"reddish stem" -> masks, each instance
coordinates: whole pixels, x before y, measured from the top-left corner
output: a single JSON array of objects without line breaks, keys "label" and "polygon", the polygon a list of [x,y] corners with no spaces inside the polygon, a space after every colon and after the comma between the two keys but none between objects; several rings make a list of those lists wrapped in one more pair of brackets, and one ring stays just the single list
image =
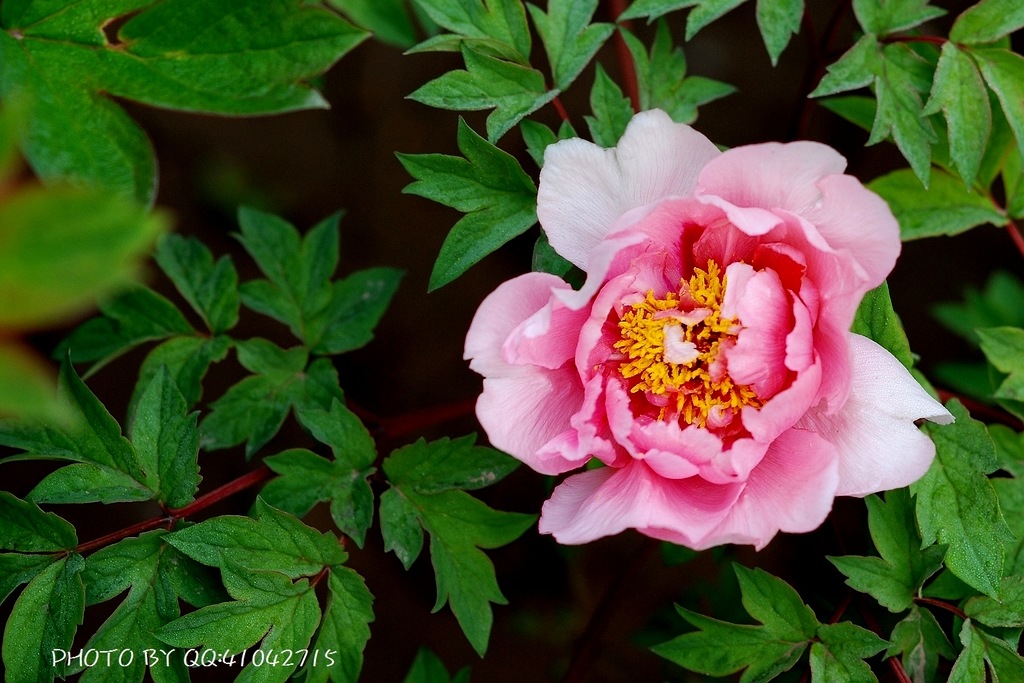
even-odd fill
[{"label": "reddish stem", "polygon": [[881,43],[929,43],[942,46],[949,42],[948,39],[938,36],[889,36],[881,39]]},{"label": "reddish stem", "polygon": [[433,407],[397,416],[376,419],[381,431],[380,436],[381,440],[388,441],[455,419],[472,415],[475,409],[476,398],[455,403]]},{"label": "reddish stem", "polygon": [[1000,423],[1019,431],[1024,428],[1024,423],[1012,416],[992,406],[945,389],[935,388],[940,400],[944,403],[951,399],[955,398],[961,402],[972,414],[986,418],[991,421]]},{"label": "reddish stem", "polygon": [[75,550],[79,553],[84,554],[147,531],[163,526],[170,529],[179,521],[216,503],[236,493],[256,485],[270,478],[272,472],[265,464],[237,478],[198,498],[188,505],[181,508],[167,510],[166,514],[141,522],[79,545]]},{"label": "reddish stem", "polygon": [[557,95],[552,101],[554,107],[563,122],[569,122],[570,118],[568,113],[564,106]]},{"label": "reddish stem", "polygon": [[1012,220],[1008,220],[1007,229],[1015,245],[1022,255],[1024,255],[1024,239],[1018,227]]},{"label": "reddish stem", "polygon": [[915,597],[914,601],[918,603],[926,604],[938,607],[948,611],[965,620],[968,618],[964,612],[955,606],[947,602],[931,598],[923,597]]},{"label": "reddish stem", "polygon": [[[635,112],[639,112],[641,107],[639,93],[639,87],[634,63],[627,44],[621,32],[615,31],[613,41],[617,59],[620,69],[623,86]],[[609,0],[609,5],[613,21],[617,21],[619,16],[627,9],[626,0]],[[623,20],[620,25],[625,29],[631,29],[631,21]]]},{"label": "reddish stem", "polygon": [[[887,661],[890,668],[902,683],[912,683],[912,681],[902,665],[902,663],[897,657],[890,657]],[[868,628],[881,638],[885,640],[887,639],[879,624],[872,613],[862,607],[861,613]]]}]

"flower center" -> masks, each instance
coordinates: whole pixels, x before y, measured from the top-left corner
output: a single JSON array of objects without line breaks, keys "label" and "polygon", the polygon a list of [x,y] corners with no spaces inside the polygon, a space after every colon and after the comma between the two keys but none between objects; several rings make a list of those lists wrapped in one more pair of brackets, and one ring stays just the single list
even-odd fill
[{"label": "flower center", "polygon": [[738,320],[722,317],[721,305],[727,283],[717,263],[709,259],[706,271],[696,267],[690,281],[681,280],[679,293],[669,292],[659,299],[651,289],[642,301],[629,306],[618,323],[621,339],[614,343],[614,348],[625,356],[617,369],[634,394],[643,393],[649,402],[659,409],[658,420],[677,419],[684,423],[707,427],[709,420],[714,427],[727,425],[743,406],[761,407],[762,403],[751,386],[734,384],[725,368],[724,352],[742,329]]}]

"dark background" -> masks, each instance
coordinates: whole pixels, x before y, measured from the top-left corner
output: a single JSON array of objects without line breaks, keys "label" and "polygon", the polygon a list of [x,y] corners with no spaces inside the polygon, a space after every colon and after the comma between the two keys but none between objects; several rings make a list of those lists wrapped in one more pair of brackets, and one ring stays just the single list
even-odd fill
[{"label": "dark background", "polygon": [[[243,281],[258,274],[234,238],[236,205],[244,202],[280,213],[302,230],[343,208],[341,273],[381,264],[406,269],[405,278],[371,345],[335,360],[349,400],[385,419],[475,398],[481,385],[462,358],[463,337],[478,303],[501,282],[528,269],[536,227],[438,292],[425,293],[432,262],[459,213],[401,191],[410,181],[393,153],[455,153],[456,113],[431,109],[404,98],[423,83],[462,63],[454,54],[402,55],[398,49],[368,41],[343,58],[319,84],[332,108],[267,118],[233,119],[168,112],[124,103],[154,141],[160,170],[158,206],[170,214],[179,233],[199,236],[216,254],[233,253]],[[571,669],[575,681],[630,681],[685,680],[682,673],[645,649],[686,629],[670,608],[673,600],[723,619],[743,620],[727,559],[766,568],[797,584],[824,621],[843,595],[841,577],[822,556],[867,551],[861,502],[841,499],[829,524],[803,537],[780,536],[761,554],[742,548],[703,554],[687,564],[665,567],[657,545],[632,532],[577,548],[563,548],[531,529],[513,545],[490,553],[510,606],[495,606],[495,624],[487,659],[477,659],[447,607],[431,616],[435,585],[426,549],[410,573],[382,549],[378,526],[370,530],[366,549],[351,548],[351,565],[363,575],[377,603],[362,681],[400,681],[420,644],[434,649],[452,670],[470,664],[476,682],[560,680]],[[849,171],[865,181],[905,164],[889,142],[865,150],[866,134],[816,106],[804,113],[804,93],[818,81],[803,34],[795,37],[775,69],[770,66],[749,3],[699,33],[685,48],[689,73],[734,83],[740,92],[701,108],[696,127],[718,145],[733,146],[799,136],[832,144],[851,160]],[[893,298],[923,367],[970,351],[933,321],[928,310],[934,302],[957,299],[965,284],[981,286],[995,267],[1021,272],[1020,261],[1005,233],[988,226],[964,236],[909,243],[890,280]],[[481,496],[498,509],[537,512],[552,483],[524,468]],[[143,505],[92,506],[57,511],[80,523],[79,538],[86,541],[154,514]],[[121,420],[143,351],[130,354],[101,370],[89,384]],[[250,469],[239,448],[202,455],[204,492]],[[463,435],[478,429],[471,413],[378,445],[383,452],[416,438]],[[238,337],[263,336],[288,346],[293,343],[283,325],[244,311]],[[562,99],[582,135],[593,69],[589,67]],[[23,496],[48,466],[17,464],[0,469],[4,488]],[[211,370],[203,400],[212,402],[243,373],[231,359]],[[312,443],[290,422],[262,454]],[[81,646],[118,600],[89,610],[75,645]],[[205,514],[245,513],[255,493],[249,491],[210,508]],[[501,143],[535,177],[537,170],[514,130]],[[856,27],[848,10],[834,41],[840,52],[852,42]],[[836,3],[812,1],[816,32],[821,33]],[[149,284],[180,301],[154,267]],[[36,343],[47,352],[65,331],[38,335]],[[600,56],[613,77],[617,70],[610,41]],[[331,528],[325,511],[317,509],[309,520],[324,529]],[[473,128],[481,132],[486,112],[466,115]],[[549,106],[536,115],[554,126],[559,119]],[[672,35],[682,41],[682,24],[676,16]],[[225,680],[238,672],[220,672],[206,680]],[[651,30],[638,22],[633,29],[648,38]]]}]

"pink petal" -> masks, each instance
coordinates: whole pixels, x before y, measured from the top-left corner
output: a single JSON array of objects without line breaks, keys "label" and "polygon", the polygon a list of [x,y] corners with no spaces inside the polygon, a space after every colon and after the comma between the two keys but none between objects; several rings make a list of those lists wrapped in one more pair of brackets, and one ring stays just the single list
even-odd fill
[{"label": "pink petal", "polygon": [[899,227],[888,206],[881,198],[866,188],[855,178],[843,174],[823,178],[819,184],[823,201],[802,214],[833,250],[848,252],[865,274],[867,289],[877,287],[887,276],[892,269],[901,250]]},{"label": "pink petal", "polygon": [[503,345],[503,351],[506,361],[513,364],[530,364],[551,369],[556,369],[575,356],[581,327],[588,317],[588,313],[585,309],[573,310],[553,296],[546,305],[515,328]]},{"label": "pink petal", "polygon": [[760,208],[768,210],[783,209],[799,214],[810,210],[821,201],[822,193],[817,184],[824,177],[842,172],[846,165],[845,159],[830,147],[814,142],[801,141],[790,143],[768,143],[738,147],[727,151],[708,163],[700,175],[697,192],[698,197],[705,195],[718,197],[738,207]]},{"label": "pink petal", "polygon": [[752,471],[741,494],[722,523],[699,541],[695,548],[701,549],[727,543],[750,544],[761,550],[779,531],[799,533],[811,531],[823,522],[831,509],[839,478],[837,453],[834,446],[814,433],[791,428],[773,442],[766,455]]},{"label": "pink petal", "polygon": [[570,420],[582,404],[583,390],[572,365],[554,371],[528,366],[519,366],[500,377],[484,378],[483,392],[477,402],[476,411],[477,417],[493,446],[510,454],[541,473],[557,474],[579,466],[590,456],[574,459],[549,448],[542,451],[544,446],[570,429]]},{"label": "pink petal", "polygon": [[464,357],[470,361],[470,368],[486,377],[508,372],[511,366],[502,353],[506,341],[516,328],[548,304],[554,290],[572,289],[558,277],[544,273],[528,273],[503,283],[483,300],[473,319],[466,337]]},{"label": "pink petal", "polygon": [[662,111],[652,110],[633,117],[617,147],[608,150],[579,139],[557,142],[546,149],[538,195],[538,216],[551,244],[559,254],[584,270],[589,270],[588,260],[593,249],[610,231],[616,220],[628,211],[670,196],[691,195],[701,168],[719,153],[716,147],[702,135],[687,126],[675,123]]},{"label": "pink petal", "polygon": [[741,413],[743,425],[755,439],[764,443],[769,443],[796,424],[811,407],[818,403],[822,381],[822,365],[819,360],[797,375],[791,385],[781,391],[769,400],[759,410],[749,406],[743,409]]},{"label": "pink petal", "polygon": [[621,468],[602,468],[571,476],[558,486],[543,507],[539,527],[540,533],[552,533],[558,542],[565,544],[581,544],[631,528],[652,536],[689,545],[704,536],[721,521],[739,494],[742,485],[720,486],[706,483],[697,477],[681,480],[671,480],[660,477],[644,463],[638,461]]},{"label": "pink petal", "polygon": [[852,384],[849,396],[842,409],[830,415],[820,409],[810,411],[799,426],[811,429],[835,444],[839,452],[839,483],[837,495],[863,496],[872,493],[906,486],[920,478],[928,468],[934,456],[934,443],[914,425],[914,420],[925,419],[941,424],[949,424],[953,419],[948,411],[924,391],[908,371],[888,352],[871,340],[849,332],[849,343],[852,354]]}]

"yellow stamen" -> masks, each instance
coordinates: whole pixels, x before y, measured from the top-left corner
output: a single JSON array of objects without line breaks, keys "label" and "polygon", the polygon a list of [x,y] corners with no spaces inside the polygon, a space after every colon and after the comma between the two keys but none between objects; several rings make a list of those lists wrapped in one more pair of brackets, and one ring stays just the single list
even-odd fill
[{"label": "yellow stamen", "polygon": [[[623,313],[618,324],[621,338],[613,347],[626,356],[617,369],[622,377],[629,381],[631,394],[643,392],[654,407],[659,408],[658,419],[676,418],[685,423],[705,427],[713,409],[735,412],[746,406],[760,407],[762,403],[753,389],[746,385],[735,385],[726,372],[716,379],[711,376],[711,367],[718,354],[723,341],[735,338],[740,328],[739,321],[721,316],[721,305],[727,283],[717,263],[709,259],[706,271],[696,268],[689,282],[681,281],[681,293],[669,292],[659,299],[651,289],[642,301],[632,305]],[[679,327],[682,334],[672,334],[697,350],[695,356],[686,363],[672,362],[666,358],[666,329],[672,326]],[[693,322],[693,312],[703,313],[702,319]]]}]

